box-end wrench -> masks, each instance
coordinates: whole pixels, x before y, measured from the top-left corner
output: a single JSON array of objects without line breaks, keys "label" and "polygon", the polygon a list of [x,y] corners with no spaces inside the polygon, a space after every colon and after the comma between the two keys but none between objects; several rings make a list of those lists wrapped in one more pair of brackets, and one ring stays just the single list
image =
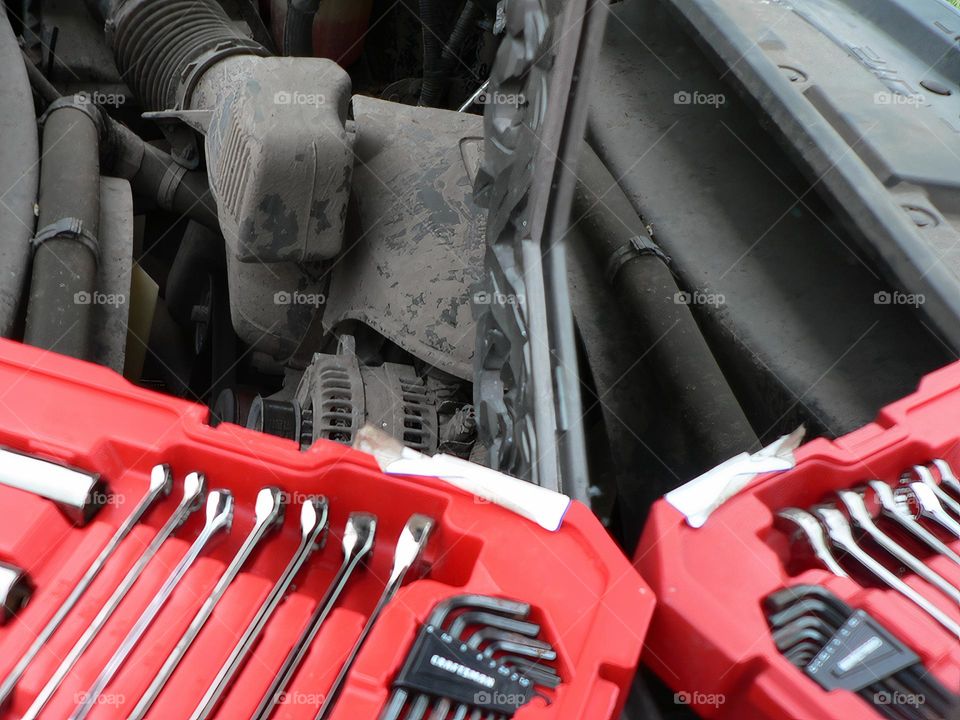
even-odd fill
[{"label": "box-end wrench", "polygon": [[806,547],[821,564],[825,568],[838,577],[849,577],[830,551],[822,526],[815,516],[804,510],[792,507],[788,507],[778,510],[775,517],[776,528],[788,535],[792,545],[795,541],[801,538],[806,541]]},{"label": "box-end wrench", "polygon": [[70,716],[70,720],[84,720],[98,702],[101,695],[157,617],[183,578],[212,540],[229,531],[233,521],[233,496],[228,490],[212,490],[207,496],[205,525],[186,553],[176,565],[123,640],[92,685],[82,697],[81,701]]},{"label": "box-end wrench", "polygon": [[960,639],[960,625],[926,598],[903,581],[861,548],[854,539],[850,526],[842,512],[830,506],[819,506],[813,510],[823,523],[829,538],[833,544],[853,558],[878,579],[910,600],[950,632]]},{"label": "box-end wrench", "polygon": [[54,634],[64,620],[105,566],[121,543],[157,501],[169,495],[172,487],[172,475],[167,465],[157,465],[152,469],[148,489],[135,508],[116,531],[105,547],[100,552],[73,589],[5,678],[0,686],[0,707],[6,704],[19,681],[33,660]]},{"label": "box-end wrench", "polygon": [[106,502],[107,489],[99,474],[88,472],[5,448],[0,448],[0,484],[19,489],[45,498],[55,502],[68,518],[80,525],[86,524]]},{"label": "box-end wrench", "polygon": [[262,540],[282,524],[284,513],[283,493],[278,487],[266,487],[259,491],[255,505],[255,524],[234,557],[194,617],[190,624],[133,710],[126,720],[141,720],[153,704],[168,680],[212,614],[217,604]]},{"label": "box-end wrench", "polygon": [[895,522],[935,552],[960,566],[960,555],[955,552],[935,535],[917,521],[909,507],[909,499],[902,496],[898,498],[891,486],[879,480],[872,480],[867,483],[874,493],[885,517]]},{"label": "box-end wrench", "polygon": [[54,674],[48,681],[21,720],[35,720],[78,660],[93,641],[162,545],[202,504],[206,488],[206,482],[202,473],[192,472],[184,478],[184,490],[182,499],[167,522],[154,537],[135,563],[60,664]]},{"label": "box-end wrench", "polygon": [[[913,471],[920,482],[930,489],[930,490],[937,498],[942,506],[954,514],[955,517],[960,518],[960,503],[948,495],[936,480],[929,468],[921,465],[914,465]],[[902,483],[911,486],[915,483],[908,481]]]},{"label": "box-end wrench", "polygon": [[360,565],[362,560],[374,550],[377,521],[376,516],[368,513],[356,512],[350,514],[345,527],[342,542],[343,560],[339,569],[295,644],[288,653],[281,667],[250,720],[267,720],[272,713],[327,617],[334,607],[354,572]]},{"label": "box-end wrench", "polygon": [[960,590],[905,549],[876,526],[861,491],[853,490],[841,490],[836,493],[855,525],[863,530],[881,547],[893,557],[919,576],[960,605]]},{"label": "box-end wrench", "polygon": [[960,496],[960,479],[957,478],[950,465],[946,460],[938,458],[932,460],[932,464],[936,467],[939,473],[942,485],[948,487]]},{"label": "box-end wrench", "polygon": [[414,514],[407,522],[397,542],[391,573],[378,602],[353,646],[316,715],[314,720],[323,720],[328,717],[337,700],[343,684],[365,640],[385,607],[393,598],[401,586],[407,573],[420,557],[428,541],[434,525],[434,520],[426,515]]},{"label": "box-end wrench", "polygon": [[283,599],[293,580],[309,558],[322,544],[328,521],[328,505],[325,497],[308,498],[302,505],[300,517],[301,539],[295,552],[285,569],[245,630],[243,634],[191,715],[191,720],[201,720],[213,714],[237,674],[244,664],[249,654],[276,608]]},{"label": "box-end wrench", "polygon": [[941,502],[942,498],[928,484],[921,482],[914,482],[895,491],[895,495],[898,499],[902,498],[908,502],[913,501],[921,517],[936,523],[960,540],[960,522],[948,513]]}]

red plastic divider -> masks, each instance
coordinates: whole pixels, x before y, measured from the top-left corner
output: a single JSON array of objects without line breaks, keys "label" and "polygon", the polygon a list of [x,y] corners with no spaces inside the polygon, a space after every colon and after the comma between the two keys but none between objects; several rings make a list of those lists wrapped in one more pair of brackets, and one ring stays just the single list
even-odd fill
[{"label": "red plastic divider", "polygon": [[[654,590],[658,602],[648,635],[643,659],[677,694],[677,701],[692,704],[703,717],[838,720],[878,717],[861,698],[847,691],[826,692],[780,654],[774,645],[760,603],[766,595],[786,586],[807,583],[822,584],[853,606],[868,611],[915,651],[947,688],[960,690],[960,641],[900,595],[878,586],[862,587],[851,579],[838,578],[821,569],[809,569],[791,577],[786,568],[789,555],[786,537],[773,527],[774,512],[785,506],[810,507],[836,489],[853,487],[875,477],[892,483],[908,468],[941,457],[960,468],[960,362],[926,376],[915,393],[883,409],[875,422],[832,442],[818,438],[798,449],[796,469],[760,478],[712,514],[703,528],[689,528],[681,514],[664,500],[655,503],[633,562]],[[960,585],[960,568],[941,557],[924,558],[946,578]],[[936,603],[960,622],[960,609],[945,598]],[[926,584],[910,574],[903,579],[921,590]],[[926,588],[925,593],[932,598],[939,594]],[[952,544],[960,552],[960,541]]]},{"label": "red plastic divider", "polygon": [[[654,604],[654,596],[588,509],[575,503],[558,532],[552,534],[501,508],[479,501],[434,479],[390,477],[380,473],[371,457],[332,442],[320,442],[302,453],[294,443],[226,424],[210,428],[205,408],[135,387],[109,370],[7,341],[0,341],[0,444],[102,473],[115,496],[85,529],[72,526],[51,503],[21,491],[0,487],[0,559],[25,567],[38,586],[34,598],[18,617],[0,629],[0,675],[6,675],[146,489],[151,468],[162,461],[173,467],[175,491],[137,527],[23,677],[3,718],[19,718],[177,502],[186,472],[204,471],[210,488],[228,488],[236,498],[234,529],[193,567],[89,717],[100,720],[127,716],[253,524],[253,500],[260,487],[275,484],[293,495],[323,493],[330,502],[330,531],[326,547],[316,554],[270,622],[256,650],[215,716],[222,719],[248,717],[340,563],[339,538],[348,512],[364,509],[379,517],[377,544],[369,569],[350,586],[313,645],[275,717],[287,720],[311,719],[378,596],[389,571],[395,538],[414,511],[433,515],[439,523],[425,555],[427,576],[407,583],[381,617],[355,665],[333,714],[335,720],[376,718],[420,624],[440,599],[467,592],[495,594],[531,602],[545,637],[559,651],[558,669],[563,681],[549,706],[538,700],[517,711],[518,720],[573,720],[613,718],[622,709]],[[242,630],[292,554],[298,538],[296,507],[289,507],[283,528],[234,582],[151,710],[150,719],[185,718],[190,714]],[[167,542],[43,712],[43,718],[65,719],[196,535],[202,522],[199,512]]]}]

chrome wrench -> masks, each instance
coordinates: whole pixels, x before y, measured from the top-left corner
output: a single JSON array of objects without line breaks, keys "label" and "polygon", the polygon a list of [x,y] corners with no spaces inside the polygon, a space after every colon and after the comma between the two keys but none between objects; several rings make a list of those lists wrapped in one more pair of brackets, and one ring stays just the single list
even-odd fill
[{"label": "chrome wrench", "polygon": [[406,575],[421,555],[428,541],[434,525],[434,520],[426,515],[414,514],[407,522],[397,542],[391,573],[378,602],[353,646],[316,715],[314,720],[323,720],[328,717],[337,700],[343,684],[357,656],[372,628],[385,607],[393,598],[401,586]]},{"label": "chrome wrench", "polygon": [[229,532],[233,517],[233,496],[228,490],[212,490],[207,496],[205,525],[187,552],[176,565],[94,682],[83,696],[80,703],[70,716],[70,720],[84,720],[95,706],[103,692],[143,637],[188,571],[209,543],[221,533]]},{"label": "chrome wrench", "polygon": [[[941,505],[952,512],[955,517],[960,517],[960,503],[949,496],[937,482],[929,468],[921,465],[914,465],[913,471],[922,484],[929,488],[939,501]],[[913,482],[902,483],[912,486]]]},{"label": "chrome wrench", "polygon": [[807,546],[814,556],[825,568],[838,577],[849,577],[830,551],[821,523],[811,514],[807,511],[792,507],[780,509],[776,514],[776,524],[781,531],[787,533],[791,541],[798,537],[805,538]]},{"label": "chrome wrench", "polygon": [[933,459],[932,463],[937,469],[940,475],[941,480],[941,484],[950,488],[956,493],[960,494],[960,482],[953,471],[951,466],[945,459]]},{"label": "chrome wrench", "polygon": [[32,595],[34,587],[26,571],[18,566],[0,561],[0,625],[5,623],[23,609],[28,603]]},{"label": "chrome wrench", "polygon": [[281,602],[294,578],[312,554],[322,543],[322,536],[327,527],[328,507],[326,497],[309,498],[302,504],[300,517],[301,539],[297,549],[285,569],[245,630],[243,634],[191,715],[191,720],[201,720],[213,714],[237,673],[243,665],[247,657],[276,608]]},{"label": "chrome wrench", "polygon": [[906,488],[901,488],[894,492],[896,496],[915,500],[921,517],[933,521],[960,539],[960,523],[949,514],[943,507],[940,495],[934,492],[930,486],[922,482],[912,482]]},{"label": "chrome wrench", "polygon": [[83,653],[93,641],[162,545],[187,519],[202,503],[206,487],[205,477],[200,473],[192,472],[185,477],[183,498],[167,522],[155,536],[146,548],[93,620],[58,667],[54,674],[48,681],[21,720],[35,720]]},{"label": "chrome wrench", "polygon": [[821,506],[814,509],[815,514],[820,518],[832,543],[853,558],[878,579],[910,600],[950,632],[960,639],[960,625],[926,598],[903,581],[861,548],[854,540],[849,523],[843,513],[835,508],[827,506]]},{"label": "chrome wrench", "polygon": [[80,579],[73,589],[0,685],[0,708],[10,698],[17,684],[35,657],[46,644],[104,567],[117,548],[151,507],[159,500],[169,495],[172,487],[172,475],[167,465],[157,465],[152,469],[148,490],[128,517],[123,522]]},{"label": "chrome wrench", "polygon": [[277,487],[267,487],[260,490],[257,496],[255,508],[255,524],[234,557],[191,622],[187,629],[129,716],[127,720],[141,720],[153,704],[168,680],[212,614],[215,607],[258,545],[269,533],[279,527],[282,523],[284,513],[283,492]]},{"label": "chrome wrench", "polygon": [[918,522],[909,508],[909,501],[903,497],[898,497],[890,486],[880,480],[871,480],[868,484],[875,494],[885,517],[897,523],[904,529],[937,553],[960,565],[960,556],[925,527]]},{"label": "chrome wrench", "polygon": [[76,469],[62,464],[5,448],[0,448],[0,484],[19,489],[52,500],[72,520],[80,525],[86,524],[104,504],[107,496],[107,487],[98,474]]},{"label": "chrome wrench", "polygon": [[889,554],[919,576],[960,605],[960,590],[939,574],[910,553],[876,526],[862,494],[853,490],[840,490],[836,494],[847,510],[850,517],[856,525],[866,532],[873,540]]},{"label": "chrome wrench", "polygon": [[364,557],[373,551],[375,540],[377,520],[375,516],[368,513],[356,512],[349,515],[342,538],[343,561],[337,573],[331,582],[324,596],[316,607],[300,637],[287,655],[279,671],[265,694],[251,720],[267,720],[272,713],[327,617],[334,607],[352,575]]}]

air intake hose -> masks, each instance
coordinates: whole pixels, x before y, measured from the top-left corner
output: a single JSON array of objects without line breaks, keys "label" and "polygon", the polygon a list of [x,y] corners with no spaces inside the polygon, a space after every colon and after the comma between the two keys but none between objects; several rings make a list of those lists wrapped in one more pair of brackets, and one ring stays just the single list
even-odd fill
[{"label": "air intake hose", "polygon": [[191,93],[201,75],[215,63],[232,55],[270,55],[269,51],[256,41],[244,36],[237,30],[216,0],[126,0],[107,22],[107,30],[120,72],[144,106],[150,110],[163,110],[186,107]]}]

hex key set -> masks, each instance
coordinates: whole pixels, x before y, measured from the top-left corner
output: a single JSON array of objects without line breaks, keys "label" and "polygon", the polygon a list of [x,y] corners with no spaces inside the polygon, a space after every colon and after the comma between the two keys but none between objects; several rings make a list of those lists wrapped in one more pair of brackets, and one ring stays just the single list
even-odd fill
[{"label": "hex key set", "polygon": [[[658,614],[645,639],[651,669],[700,713],[715,718],[817,718],[827,720],[886,717],[908,720],[955,719],[960,688],[960,419],[960,363],[927,375],[916,392],[879,411],[877,421],[835,440],[817,438],[797,448],[785,469],[754,476],[742,489],[723,500],[699,528],[665,499],[653,505],[634,563],[658,597]],[[695,667],[685,660],[694,655],[702,659]]]},{"label": "hex key set", "polygon": [[[376,720],[407,693],[400,717],[475,720],[521,716],[526,720],[616,719],[626,699],[655,598],[587,508],[574,503],[555,533],[436,479],[386,475],[369,454],[322,440],[305,453],[293,444],[225,423],[210,428],[204,408],[132,387],[110,372],[17,344],[0,342],[0,383],[8,389],[0,413],[0,505],[9,514],[0,531],[0,719],[248,718],[282,720]],[[437,637],[450,638],[437,665],[412,664],[426,646],[425,629],[435,618]],[[482,684],[464,696],[461,674]]]}]

